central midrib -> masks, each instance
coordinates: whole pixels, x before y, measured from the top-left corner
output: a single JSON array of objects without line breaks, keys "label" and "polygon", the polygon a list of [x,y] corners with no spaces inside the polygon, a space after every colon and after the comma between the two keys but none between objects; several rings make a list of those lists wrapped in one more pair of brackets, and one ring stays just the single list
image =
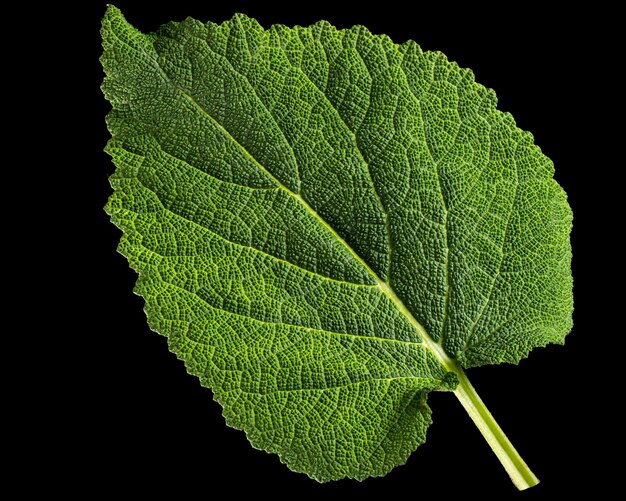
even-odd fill
[{"label": "central midrib", "polygon": [[220,123],[199,104],[184,88],[172,81],[159,66],[162,74],[192,105],[202,113],[236,144],[246,156],[274,181],[277,186],[304,206],[306,210],[326,228],[368,272],[375,280],[382,293],[388,297],[398,310],[409,322],[418,333],[426,346],[440,363],[449,371],[459,373],[460,369],[457,363],[446,354],[442,346],[432,338],[386,282],[381,279],[376,273],[328,223],[302,197],[291,190],[286,186],[267,169]]}]

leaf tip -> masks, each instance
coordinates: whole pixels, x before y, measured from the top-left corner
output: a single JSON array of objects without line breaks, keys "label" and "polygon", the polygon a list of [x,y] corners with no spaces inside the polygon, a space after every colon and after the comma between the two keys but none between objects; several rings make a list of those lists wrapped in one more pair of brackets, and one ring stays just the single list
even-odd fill
[{"label": "leaf tip", "polygon": [[128,30],[136,31],[126,19],[121,10],[113,4],[107,4],[106,10],[101,25],[101,33],[104,40],[109,33],[113,33]]},{"label": "leaf tip", "polygon": [[120,9],[112,4],[106,4],[106,9],[102,21],[102,27],[104,28],[111,23],[114,19],[121,19],[125,21],[125,19]]}]

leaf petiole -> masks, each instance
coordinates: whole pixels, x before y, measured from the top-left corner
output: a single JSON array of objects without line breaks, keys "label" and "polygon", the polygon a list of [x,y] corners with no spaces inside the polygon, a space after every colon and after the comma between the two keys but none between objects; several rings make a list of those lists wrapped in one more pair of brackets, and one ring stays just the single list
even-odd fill
[{"label": "leaf petiole", "polygon": [[507,472],[516,487],[521,490],[537,485],[539,481],[522,458],[498,424],[470,382],[465,372],[458,362],[448,356],[441,345],[432,339],[389,286],[376,277],[380,287],[396,305],[420,334],[423,342],[444,367],[458,376],[459,384],[454,392],[457,397]]},{"label": "leaf petiole", "polygon": [[539,484],[539,480],[530,469],[510,441],[496,421],[470,382],[462,368],[456,362],[452,362],[457,366],[453,369],[459,380],[458,388],[453,391],[509,475],[514,484],[520,491]]}]

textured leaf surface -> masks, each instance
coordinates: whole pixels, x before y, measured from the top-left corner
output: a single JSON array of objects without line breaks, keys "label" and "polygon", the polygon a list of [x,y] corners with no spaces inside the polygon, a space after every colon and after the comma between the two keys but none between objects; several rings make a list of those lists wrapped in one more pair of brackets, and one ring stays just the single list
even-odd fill
[{"label": "textured leaf surface", "polygon": [[569,236],[572,216],[563,191],[553,180],[553,165],[508,115],[497,110],[494,93],[475,83],[471,72],[450,62],[440,53],[424,52],[412,41],[397,46],[387,36],[375,36],[361,26],[339,31],[324,21],[307,28],[275,26],[265,31],[256,21],[240,14],[220,25],[189,20],[166,25],[154,34],[144,35],[128,24],[117,9],[109,8],[103,22],[105,94],[113,106],[107,120],[113,137],[107,148],[117,167],[111,179],[114,190],[106,209],[123,232],[120,250],[139,274],[136,290],[145,300],[150,327],[167,337],[170,347],[223,405],[228,424],[245,430],[253,446],[277,453],[290,467],[320,480],[381,475],[403,462],[424,439],[431,418],[425,395],[433,389],[454,390],[457,380],[445,356],[464,367],[521,360],[533,347],[562,342],[571,327],[572,297]]}]

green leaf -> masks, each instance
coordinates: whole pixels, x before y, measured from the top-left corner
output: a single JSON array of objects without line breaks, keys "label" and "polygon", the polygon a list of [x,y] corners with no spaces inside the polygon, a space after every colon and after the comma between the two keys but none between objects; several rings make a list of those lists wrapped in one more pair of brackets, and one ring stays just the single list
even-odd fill
[{"label": "green leaf", "polygon": [[278,454],[289,467],[321,481],[382,475],[403,462],[423,441],[431,420],[426,398],[431,390],[454,390],[520,489],[537,482],[473,390],[462,368],[521,360],[535,347],[562,342],[571,328],[572,290],[569,235],[572,217],[564,192],[553,179],[553,165],[533,143],[532,135],[517,128],[511,115],[497,111],[495,93],[474,82],[472,71],[460,68],[440,53],[424,52],[412,41],[399,45],[360,26],[340,31],[323,21],[306,28],[277,25],[265,30],[254,20],[239,14],[220,25],[192,20],[169,24],[145,36],[127,23],[118,9],[110,6],[103,21],[104,93],[113,106],[107,119],[112,138],[106,148],[116,165],[107,212],[123,232],[119,248],[139,275],[135,291],[143,297],[150,327],[168,338],[170,348],[223,406],[227,424],[244,430],[253,446]]}]

